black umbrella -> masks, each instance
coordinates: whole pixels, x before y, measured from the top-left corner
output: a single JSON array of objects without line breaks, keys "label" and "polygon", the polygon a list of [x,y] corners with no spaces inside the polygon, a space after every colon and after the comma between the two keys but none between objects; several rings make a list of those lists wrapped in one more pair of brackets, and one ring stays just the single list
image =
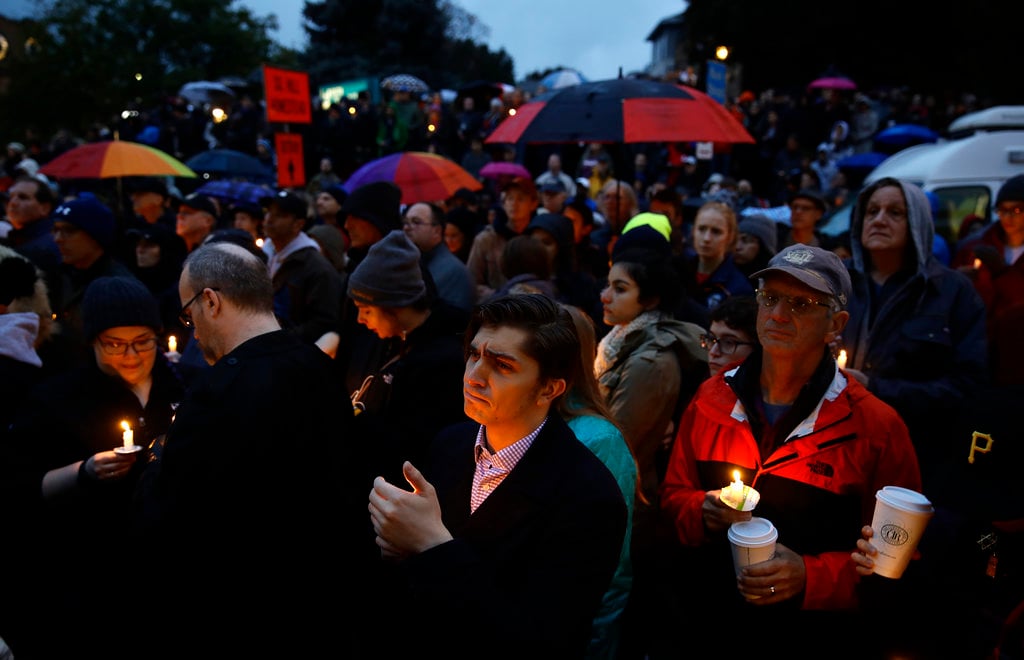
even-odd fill
[{"label": "black umbrella", "polygon": [[274,181],[274,174],[260,160],[255,157],[240,151],[229,149],[212,149],[195,155],[186,161],[186,165],[196,172],[208,174],[215,174],[223,177],[242,178],[258,181]]}]

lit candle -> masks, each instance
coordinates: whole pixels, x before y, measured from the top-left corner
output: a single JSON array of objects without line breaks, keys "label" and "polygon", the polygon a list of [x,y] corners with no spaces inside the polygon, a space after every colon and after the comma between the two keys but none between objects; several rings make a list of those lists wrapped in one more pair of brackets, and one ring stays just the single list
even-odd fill
[{"label": "lit candle", "polygon": [[740,472],[734,469],[733,476],[734,481],[730,485],[729,499],[739,505],[741,505],[743,500],[743,491],[744,485],[740,477]]},{"label": "lit candle", "polygon": [[126,450],[132,449],[134,445],[133,431],[127,421],[121,421],[120,425],[124,431],[122,435],[123,441],[123,445]]},{"label": "lit candle", "polygon": [[838,367],[841,369],[845,369],[847,362],[847,354],[844,348],[843,350],[840,350],[837,360]]},{"label": "lit candle", "polygon": [[255,241],[256,245],[261,248],[264,246],[264,239],[262,238],[257,238]]},{"label": "lit candle", "polygon": [[981,268],[982,262],[979,258],[975,258],[973,262],[973,267],[975,270],[979,270]]},{"label": "lit candle", "polygon": [[176,352],[177,348],[177,338],[173,335],[168,336],[168,350],[171,352]]}]

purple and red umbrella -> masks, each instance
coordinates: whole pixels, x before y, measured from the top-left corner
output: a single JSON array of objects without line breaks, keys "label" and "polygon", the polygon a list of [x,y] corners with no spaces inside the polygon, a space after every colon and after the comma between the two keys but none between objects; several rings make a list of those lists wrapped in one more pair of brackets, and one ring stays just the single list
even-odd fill
[{"label": "purple and red umbrella", "polygon": [[482,189],[482,183],[454,161],[434,153],[413,151],[397,153],[382,157],[365,164],[355,171],[342,186],[349,193],[366,184],[381,181],[388,181],[397,185],[402,191],[401,203],[406,205],[421,202],[435,202],[450,199],[459,188],[467,188],[474,191]]}]

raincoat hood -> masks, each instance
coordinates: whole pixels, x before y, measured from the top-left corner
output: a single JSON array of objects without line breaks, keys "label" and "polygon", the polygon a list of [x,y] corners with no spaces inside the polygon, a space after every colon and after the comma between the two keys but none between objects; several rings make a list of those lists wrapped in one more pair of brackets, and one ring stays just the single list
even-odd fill
[{"label": "raincoat hood", "polygon": [[850,232],[852,257],[855,267],[862,272],[868,271],[865,261],[865,250],[861,243],[861,237],[866,206],[872,193],[880,187],[879,182],[889,182],[901,188],[907,205],[908,239],[913,243],[913,253],[916,259],[915,272],[925,274],[928,261],[932,256],[932,246],[934,238],[934,223],[932,218],[930,202],[922,189],[918,185],[892,179],[883,179],[866,188],[859,194],[851,218]]}]

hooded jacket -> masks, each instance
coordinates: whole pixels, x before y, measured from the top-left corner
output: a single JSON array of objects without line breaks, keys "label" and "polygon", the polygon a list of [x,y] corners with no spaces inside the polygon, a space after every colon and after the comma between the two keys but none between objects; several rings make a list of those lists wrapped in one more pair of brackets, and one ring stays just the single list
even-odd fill
[{"label": "hooded jacket", "polygon": [[870,189],[860,193],[851,217],[851,258],[847,261],[854,292],[849,305],[850,319],[842,335],[850,368],[863,371],[869,378],[868,389],[897,410],[907,424],[923,464],[933,457],[942,462],[943,441],[950,419],[967,396],[988,383],[984,303],[966,276],[940,264],[931,252],[934,230],[928,199],[918,185],[899,183],[906,201],[909,241],[903,271],[893,275],[879,288],[871,279],[870,255],[860,241]]}]

